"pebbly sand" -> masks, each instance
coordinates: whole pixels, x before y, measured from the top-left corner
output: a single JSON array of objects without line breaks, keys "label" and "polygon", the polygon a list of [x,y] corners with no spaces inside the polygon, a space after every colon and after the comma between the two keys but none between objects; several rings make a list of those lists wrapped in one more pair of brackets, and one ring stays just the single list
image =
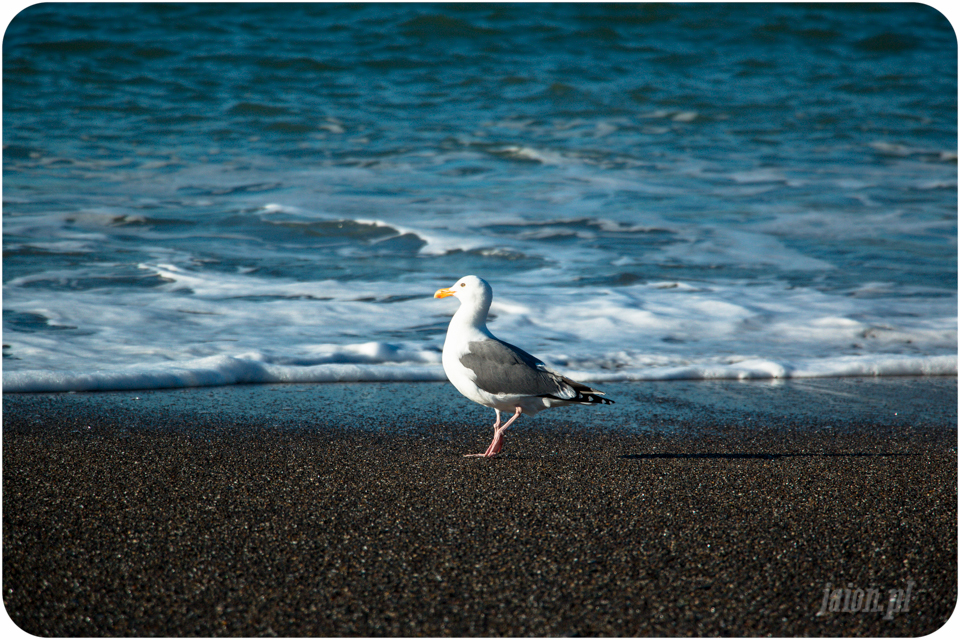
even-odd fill
[{"label": "pebbly sand", "polygon": [[487,447],[493,412],[472,405],[444,383],[281,385],[130,393],[5,395],[3,399],[3,599],[8,617],[21,629],[40,636],[485,636],[632,635],[919,636],[935,631],[952,615],[957,601],[957,378],[819,380],[781,383],[683,382],[598,385],[617,401],[615,406],[555,410],[521,422],[508,432],[504,456],[489,460],[461,457]]}]

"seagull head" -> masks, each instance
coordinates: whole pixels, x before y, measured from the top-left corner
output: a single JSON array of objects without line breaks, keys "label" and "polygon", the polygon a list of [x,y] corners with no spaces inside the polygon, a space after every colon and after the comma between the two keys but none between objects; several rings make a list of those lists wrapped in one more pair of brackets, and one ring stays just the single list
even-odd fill
[{"label": "seagull head", "polygon": [[486,311],[489,307],[492,300],[492,289],[486,281],[474,275],[468,275],[460,279],[451,287],[438,290],[434,295],[435,298],[456,297],[461,301],[461,305]]}]

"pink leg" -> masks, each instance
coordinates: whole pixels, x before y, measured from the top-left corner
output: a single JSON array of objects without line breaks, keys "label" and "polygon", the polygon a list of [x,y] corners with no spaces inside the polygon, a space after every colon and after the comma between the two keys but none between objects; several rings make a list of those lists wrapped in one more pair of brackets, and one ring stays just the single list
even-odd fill
[{"label": "pink leg", "polygon": [[493,440],[484,454],[468,454],[464,457],[492,457],[496,455],[502,450],[503,442],[503,434],[522,413],[522,408],[517,405],[514,415],[504,424],[500,427],[500,412],[497,410],[497,421],[494,427],[495,431]]}]

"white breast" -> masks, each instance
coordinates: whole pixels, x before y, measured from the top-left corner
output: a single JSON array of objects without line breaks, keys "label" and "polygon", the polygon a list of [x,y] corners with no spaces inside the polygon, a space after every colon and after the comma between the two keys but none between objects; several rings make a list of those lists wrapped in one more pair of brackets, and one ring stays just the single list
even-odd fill
[{"label": "white breast", "polygon": [[[449,337],[444,346],[442,361],[444,370],[449,380],[460,393],[476,403],[502,411],[512,413],[517,406],[521,406],[526,414],[533,416],[543,409],[556,404],[549,399],[539,397],[510,394],[492,394],[481,389],[475,384],[475,375],[473,371],[462,364],[459,360],[468,350],[466,341],[462,345],[450,344]],[[488,339],[484,335],[478,339]]]}]

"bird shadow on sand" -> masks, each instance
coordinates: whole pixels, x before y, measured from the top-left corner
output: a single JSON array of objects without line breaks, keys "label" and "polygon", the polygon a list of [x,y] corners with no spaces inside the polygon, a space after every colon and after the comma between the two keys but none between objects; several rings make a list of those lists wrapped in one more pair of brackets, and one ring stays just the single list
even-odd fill
[{"label": "bird shadow on sand", "polygon": [[654,460],[659,459],[709,459],[732,460],[745,459],[768,460],[777,460],[788,458],[845,457],[889,457],[918,455],[911,453],[883,453],[861,452],[851,452],[849,453],[665,453],[629,454],[618,456],[622,459]]}]

